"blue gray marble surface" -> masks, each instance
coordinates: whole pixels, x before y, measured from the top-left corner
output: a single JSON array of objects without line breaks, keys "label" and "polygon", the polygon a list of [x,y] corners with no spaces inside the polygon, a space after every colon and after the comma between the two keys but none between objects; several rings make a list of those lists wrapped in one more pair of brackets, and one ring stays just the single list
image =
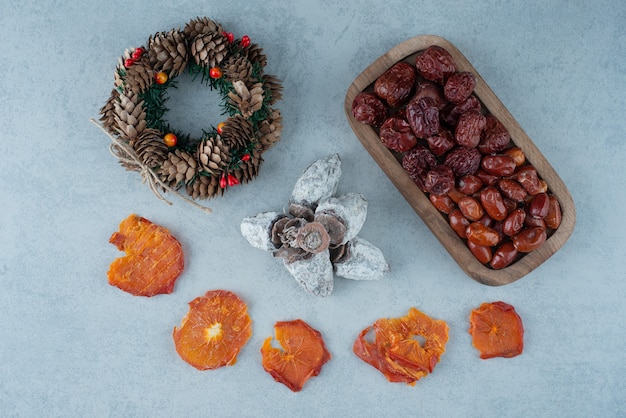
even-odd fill
[{"label": "blue gray marble surface", "polygon": [[[0,314],[0,415],[10,417],[175,417],[232,416],[271,417],[316,416],[555,417],[626,416],[626,333],[626,231],[624,174],[626,119],[626,3],[620,0],[580,1],[363,1],[297,0],[293,2],[199,1],[1,1],[0,21],[0,133]],[[465,276],[353,135],[342,108],[346,90],[355,77],[380,55],[406,39],[421,34],[436,34],[453,42],[472,63],[562,177],[574,198],[578,220],[572,237],[552,258],[521,280],[502,287],[486,287]],[[278,103],[285,124],[281,142],[264,154],[265,162],[257,179],[207,203],[214,211],[208,215],[170,195],[172,207],[158,200],[135,173],[125,171],[108,151],[109,139],[91,123],[110,94],[117,59],[126,48],[143,45],[151,34],[179,27],[198,15],[214,18],[239,37],[247,33],[269,56],[266,71],[283,79],[284,99]],[[343,173],[338,193],[359,192],[368,200],[368,219],[359,235],[381,247],[392,270],[380,281],[336,280],[332,297],[315,298],[302,291],[278,261],[250,247],[238,231],[242,218],[284,206],[301,171],[314,161],[334,152],[341,156]],[[412,306],[448,323],[451,337],[437,369],[413,387],[386,381],[382,375],[351,353],[357,333],[378,318],[404,315]],[[107,284],[106,273],[112,260],[121,255],[107,240],[122,219],[134,212],[170,229],[183,244],[187,265],[172,294],[148,298],[133,297]],[[219,287],[237,292],[248,304],[254,332],[234,366],[200,373],[177,356],[171,336],[194,298]],[[259,348],[277,321],[301,318],[322,332],[333,359],[298,393],[292,393],[262,369]],[[524,354],[511,359],[480,360],[467,331],[469,311],[484,302],[497,300],[515,305],[526,329]],[[172,95],[170,120],[193,132],[220,121],[219,100],[188,80]]]}]

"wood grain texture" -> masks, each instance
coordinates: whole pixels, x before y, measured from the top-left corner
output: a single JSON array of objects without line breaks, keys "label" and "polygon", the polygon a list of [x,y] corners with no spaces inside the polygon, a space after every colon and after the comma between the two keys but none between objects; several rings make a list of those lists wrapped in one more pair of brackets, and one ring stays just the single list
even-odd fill
[{"label": "wood grain texture", "polygon": [[[498,286],[511,283],[523,277],[543,263],[564,245],[573,232],[576,216],[574,202],[566,186],[550,164],[476,70],[458,49],[448,41],[440,37],[431,35],[422,35],[410,39],[398,45],[387,52],[369,66],[356,78],[347,91],[344,106],[348,120],[358,139],[416,212],[451,255],[465,273],[478,282],[492,286]],[[383,145],[374,129],[353,119],[351,108],[353,99],[359,93],[370,88],[378,77],[397,62],[404,60],[413,64],[416,54],[432,45],[442,46],[453,56],[459,71],[470,71],[476,76],[477,82],[474,92],[488,112],[497,117],[509,130],[513,142],[524,151],[527,160],[536,168],[538,173],[546,182],[550,191],[556,196],[560,203],[562,211],[562,223],[540,248],[526,255],[507,268],[495,271],[477,261],[465,244],[449,226],[447,221],[430,202],[428,198],[409,177],[394,154]]]}]

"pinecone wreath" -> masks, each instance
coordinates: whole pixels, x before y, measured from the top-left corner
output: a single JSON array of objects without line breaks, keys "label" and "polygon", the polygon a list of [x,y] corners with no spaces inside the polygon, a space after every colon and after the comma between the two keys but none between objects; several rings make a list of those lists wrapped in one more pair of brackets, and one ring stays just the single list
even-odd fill
[{"label": "pinecone wreath", "polygon": [[[180,195],[179,190],[184,190],[189,197],[184,199],[198,206],[194,201],[221,196],[229,187],[248,182],[258,175],[263,153],[281,139],[282,117],[279,110],[271,107],[282,98],[282,87],[279,78],[263,73],[268,59],[257,44],[252,43],[247,35],[237,39],[219,23],[206,17],[188,21],[183,30],[175,29],[150,36],[145,46],[125,50],[114,73],[114,87],[106,103],[100,110],[100,126],[112,138],[111,151],[126,169],[140,172],[157,196],[164,200],[160,191],[171,191]],[[176,79],[185,70],[220,94],[225,120],[206,130],[201,138],[192,138],[184,133],[171,128],[165,119],[168,87],[176,85]]]}]

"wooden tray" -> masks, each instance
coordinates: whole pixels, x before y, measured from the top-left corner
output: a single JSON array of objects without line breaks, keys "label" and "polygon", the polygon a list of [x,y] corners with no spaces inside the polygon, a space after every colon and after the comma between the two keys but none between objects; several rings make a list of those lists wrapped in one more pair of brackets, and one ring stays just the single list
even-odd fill
[{"label": "wooden tray", "polygon": [[[576,217],[574,203],[571,195],[561,179],[546,159],[476,70],[457,48],[447,40],[437,36],[425,35],[412,38],[394,47],[375,61],[356,78],[347,91],[344,106],[347,117],[354,132],[362,144],[381,168],[458,264],[470,277],[483,284],[494,286],[504,285],[518,280],[540,265],[561,248],[573,232]],[[515,144],[523,150],[527,159],[536,169],[538,173],[546,182],[550,191],[556,196],[560,203],[562,212],[562,224],[546,241],[541,247],[524,256],[509,267],[499,270],[494,270],[480,263],[448,224],[446,220],[431,203],[427,196],[418,188],[405,171],[394,154],[383,145],[374,129],[353,119],[351,108],[353,100],[357,94],[365,90],[371,90],[376,79],[397,62],[404,60],[413,64],[416,54],[432,45],[442,46],[453,56],[459,71],[470,71],[476,76],[477,82],[474,92],[484,107],[507,127]]]}]

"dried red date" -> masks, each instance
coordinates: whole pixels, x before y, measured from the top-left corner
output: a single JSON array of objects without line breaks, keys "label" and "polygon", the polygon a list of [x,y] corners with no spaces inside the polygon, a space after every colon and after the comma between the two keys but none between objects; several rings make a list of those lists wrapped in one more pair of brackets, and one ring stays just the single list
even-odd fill
[{"label": "dried red date", "polygon": [[487,246],[483,246],[475,244],[471,241],[468,241],[467,244],[468,247],[477,260],[484,264],[486,264],[490,262],[492,258],[492,251],[491,247]]},{"label": "dried red date", "polygon": [[444,95],[447,100],[455,104],[460,104],[469,98],[473,91],[476,84],[476,78],[472,72],[457,72],[449,77],[446,82],[444,88]]},{"label": "dried red date", "polygon": [[505,155],[489,155],[483,157],[481,164],[482,169],[488,173],[501,177],[510,176],[515,172],[516,167],[515,162],[512,157]]},{"label": "dried red date", "polygon": [[523,151],[518,147],[511,147],[503,152],[503,154],[507,155],[513,158],[515,162],[517,167],[518,167],[522,166],[525,162],[525,155]]},{"label": "dried red date", "polygon": [[501,269],[506,267],[510,265],[518,256],[518,252],[512,242],[508,241],[499,246],[494,253],[490,264],[493,269]]},{"label": "dried red date", "polygon": [[544,220],[547,227],[553,229],[557,229],[560,225],[562,219],[562,215],[559,201],[553,196],[549,194],[549,207],[548,212]]},{"label": "dried red date", "polygon": [[352,104],[352,113],[355,119],[360,122],[371,126],[378,127],[383,123],[387,115],[387,111],[385,106],[379,98],[373,94],[368,92],[362,92],[355,97]]},{"label": "dried red date", "polygon": [[413,91],[417,76],[415,67],[406,62],[398,62],[378,77],[374,85],[374,91],[377,96],[387,102],[390,107],[394,108],[399,106],[409,99]]},{"label": "dried red date", "polygon": [[543,185],[538,176],[537,172],[535,168],[529,165],[525,165],[518,168],[515,173],[512,177],[531,195],[535,195],[543,191]]},{"label": "dried red date", "polygon": [[444,162],[445,165],[449,166],[457,177],[461,177],[470,174],[474,174],[479,168],[482,156],[479,151],[474,148],[457,147],[449,152],[446,156]]},{"label": "dried red date", "polygon": [[513,237],[512,242],[516,249],[520,252],[527,253],[532,251],[540,247],[545,241],[547,237],[545,229],[538,227],[534,227],[532,228],[528,228],[523,230],[515,236]]},{"label": "dried red date", "polygon": [[462,212],[458,209],[455,209],[449,213],[448,216],[449,223],[452,229],[456,232],[459,237],[464,239],[467,238],[467,229],[470,224],[469,220],[463,216]]},{"label": "dried red date", "polygon": [[416,90],[414,95],[411,99],[411,101],[416,101],[422,98],[427,97],[432,99],[436,107],[441,110],[446,106],[447,102],[443,94],[441,87],[434,83],[429,81],[421,81],[417,83]]},{"label": "dried red date", "polygon": [[421,146],[417,146],[404,155],[402,161],[402,165],[412,179],[422,191],[426,191],[424,184],[424,177],[429,170],[437,164],[436,158],[432,153],[432,152],[425,147]]},{"label": "dried red date", "polygon": [[465,196],[458,201],[458,207],[466,218],[471,221],[479,221],[483,216],[485,212],[480,202],[474,198],[470,196]]},{"label": "dried red date", "polygon": [[481,138],[477,147],[482,154],[494,154],[503,151],[508,147],[511,138],[509,133],[505,126],[493,115],[486,115],[486,124],[484,129],[481,134]]},{"label": "dried red date", "polygon": [[413,133],[408,123],[400,114],[396,114],[385,121],[380,128],[379,132],[379,136],[383,144],[388,148],[394,151],[401,152],[406,152],[413,148],[417,143],[417,139]]},{"label": "dried red date", "polygon": [[415,135],[419,138],[425,138],[437,134],[440,128],[439,119],[439,112],[434,102],[431,98],[425,97],[415,101],[411,101],[406,108],[406,117]]},{"label": "dried red date", "polygon": [[449,130],[445,129],[440,129],[439,133],[426,139],[430,150],[438,157],[443,155],[455,146],[454,139],[452,134]]},{"label": "dried red date", "polygon": [[473,148],[479,144],[482,130],[484,129],[486,122],[485,116],[478,112],[474,111],[470,111],[462,114],[459,118],[455,131],[455,139],[458,144],[464,147]]},{"label": "dried red date", "polygon": [[473,222],[466,228],[466,234],[468,241],[472,241],[474,244],[479,245],[492,247],[498,244],[500,240],[500,234],[494,229],[483,224],[479,222]]},{"label": "dried red date", "polygon": [[457,68],[453,58],[449,52],[443,48],[438,46],[430,46],[421,54],[416,57],[415,65],[419,72],[425,79],[436,82],[439,84],[443,84],[445,80],[457,71]]},{"label": "dried red date", "polygon": [[523,209],[519,208],[511,212],[506,218],[503,223],[503,233],[508,236],[514,236],[518,234],[524,226],[525,216],[526,218],[526,213]]},{"label": "dried red date", "polygon": [[524,209],[526,214],[524,221],[524,225],[529,228],[532,228],[537,227],[542,229],[546,229],[547,228],[545,220],[540,218],[536,218],[530,215],[528,210],[529,210],[528,206],[527,205]]},{"label": "dried red date", "polygon": [[448,195],[440,195],[430,194],[429,199],[433,205],[436,209],[443,213],[448,214],[457,207],[455,203]]},{"label": "dried red date", "polygon": [[468,174],[459,178],[457,182],[457,189],[461,192],[467,195],[471,195],[481,190],[483,186],[482,182],[478,176],[472,174]]},{"label": "dried red date", "polygon": [[498,187],[504,196],[514,201],[518,202],[522,202],[526,198],[528,194],[524,188],[520,184],[514,180],[508,179],[502,179],[498,181]]},{"label": "dried red date", "polygon": [[491,174],[479,169],[475,173],[476,176],[482,181],[485,186],[492,186],[496,184],[499,179],[499,177],[495,175]]},{"label": "dried red date", "polygon": [[501,194],[496,188],[491,186],[483,189],[480,193],[480,200],[485,211],[495,220],[500,221],[505,219],[507,215],[507,209],[505,205]]},{"label": "dried red date", "polygon": [[544,219],[548,213],[549,209],[550,201],[548,195],[545,193],[537,193],[532,200],[529,205],[529,213],[532,217],[540,219]]},{"label": "dried red date", "polygon": [[463,114],[470,111],[481,112],[481,105],[479,100],[473,95],[466,100],[460,104],[456,105],[451,103],[447,105],[441,110],[440,115],[441,119],[447,124],[453,127],[457,125],[459,117]]},{"label": "dried red date", "polygon": [[445,195],[454,188],[454,175],[450,167],[441,164],[434,167],[426,173],[424,180],[424,186],[429,193],[440,195]]}]

